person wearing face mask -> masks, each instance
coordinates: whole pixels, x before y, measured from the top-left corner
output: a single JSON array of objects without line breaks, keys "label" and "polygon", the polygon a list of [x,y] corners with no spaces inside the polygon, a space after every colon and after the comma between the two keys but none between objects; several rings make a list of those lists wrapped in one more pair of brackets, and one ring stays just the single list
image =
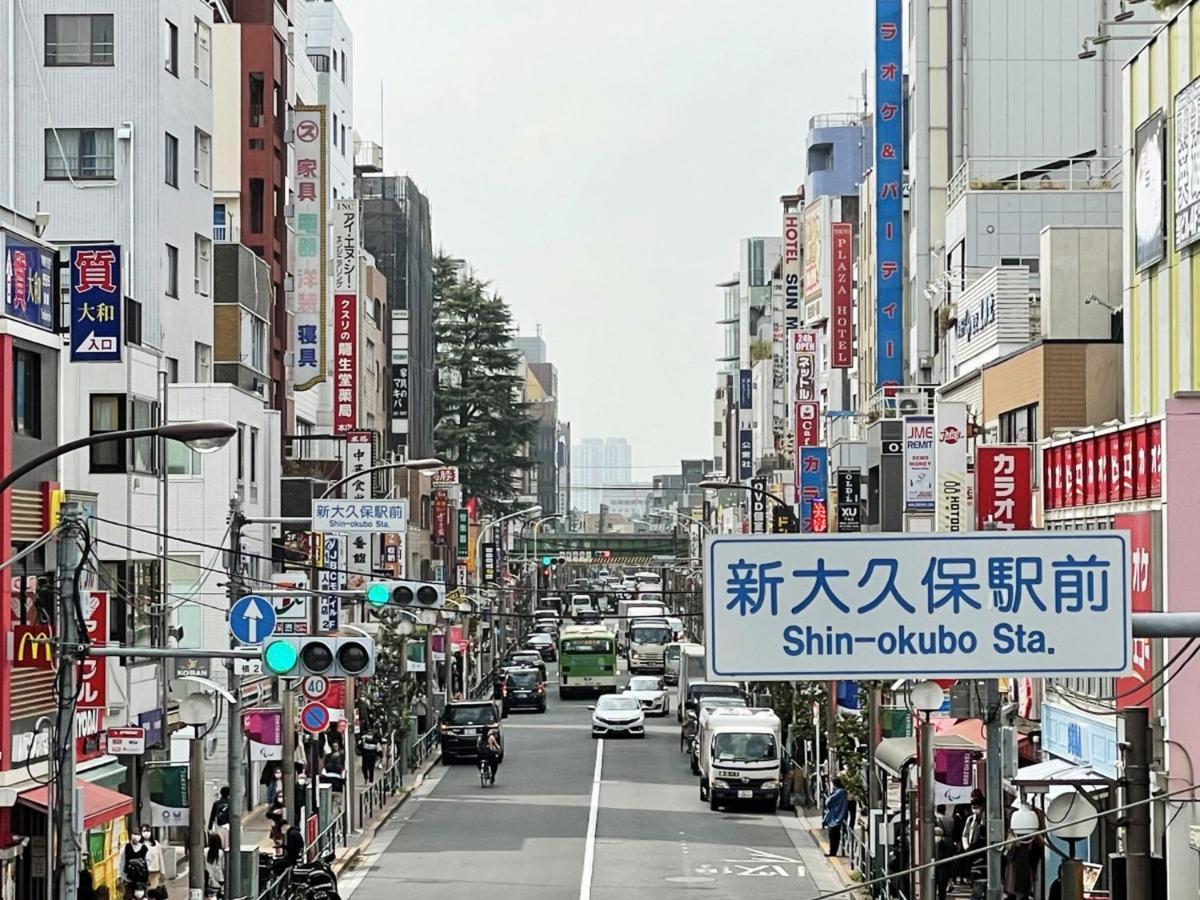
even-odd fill
[{"label": "person wearing face mask", "polygon": [[152,828],[148,824],[142,823],[140,831],[144,845],[147,849],[146,861],[149,875],[148,884],[149,888],[156,888],[162,885],[164,876],[164,867],[162,846],[153,836]]},{"label": "person wearing face mask", "polygon": [[277,762],[267,763],[264,767],[260,780],[260,784],[266,788],[266,799],[268,804],[273,803],[277,792],[282,790],[282,766]]},{"label": "person wearing face mask", "polygon": [[143,896],[149,877],[148,855],[149,849],[143,840],[142,835],[139,831],[135,831],[130,836],[119,857],[118,869],[119,879],[123,881],[127,900],[137,897],[136,891],[141,891]]}]

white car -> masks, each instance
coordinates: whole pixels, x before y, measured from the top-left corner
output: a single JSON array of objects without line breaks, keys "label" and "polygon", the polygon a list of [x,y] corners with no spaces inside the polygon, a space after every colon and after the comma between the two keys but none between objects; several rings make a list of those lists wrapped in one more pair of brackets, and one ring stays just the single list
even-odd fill
[{"label": "white car", "polygon": [[632,696],[637,699],[645,715],[665,716],[670,712],[668,694],[661,677],[653,676],[637,676],[631,678],[622,696]]},{"label": "white car", "polygon": [[625,694],[612,694],[601,696],[594,707],[589,707],[592,712],[592,739],[614,735],[627,735],[639,738],[645,738],[644,717],[640,704],[635,697]]}]

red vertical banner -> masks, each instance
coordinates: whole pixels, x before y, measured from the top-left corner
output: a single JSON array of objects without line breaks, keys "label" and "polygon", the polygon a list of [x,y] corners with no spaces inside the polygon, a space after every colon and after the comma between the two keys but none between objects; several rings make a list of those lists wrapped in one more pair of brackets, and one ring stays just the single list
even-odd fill
[{"label": "red vertical banner", "polygon": [[1083,475],[1084,491],[1083,502],[1088,505],[1094,504],[1096,500],[1096,480],[1095,476],[1096,466],[1096,442],[1094,438],[1088,438],[1083,441],[1084,456]]},{"label": "red vertical banner", "polygon": [[1122,464],[1121,459],[1121,441],[1119,432],[1113,432],[1108,435],[1109,501],[1116,502],[1121,499]]},{"label": "red vertical banner", "polygon": [[448,494],[446,490],[435,490],[432,495],[430,533],[431,541],[435,544],[442,545],[446,543],[449,526],[449,515]]},{"label": "red vertical banner", "polygon": [[356,381],[358,369],[357,360],[357,298],[355,294],[339,294],[334,294],[334,367],[335,375],[333,413],[334,432],[340,434],[357,428],[357,390]]},{"label": "red vertical banner", "polygon": [[1073,491],[1072,506],[1084,506],[1085,488],[1084,481],[1085,459],[1085,448],[1082,442],[1073,442],[1072,446],[1073,482]]},{"label": "red vertical banner", "polygon": [[1042,504],[1044,509],[1051,509],[1055,507],[1053,489],[1054,467],[1053,463],[1055,448],[1046,447],[1041,450],[1042,466],[1041,488],[1042,496]]},{"label": "red vertical banner", "polygon": [[1054,507],[1061,508],[1065,505],[1064,488],[1065,448],[1061,445],[1053,449]]},{"label": "red vertical banner", "polygon": [[1106,435],[1095,438],[1096,472],[1096,502],[1101,503],[1110,502],[1109,489],[1110,485],[1109,464],[1108,443]]},{"label": "red vertical banner", "polygon": [[831,234],[830,367],[835,368],[850,368],[853,364],[852,290],[853,272],[853,226],[849,223],[831,223]]},{"label": "red vertical banner", "polygon": [[1029,530],[1032,526],[1032,448],[1027,445],[979,445],[976,449],[975,472],[976,483],[975,494],[976,528],[981,531],[989,522],[998,530]]},{"label": "red vertical banner", "polygon": [[1134,499],[1134,472],[1135,468],[1134,461],[1134,434],[1132,429],[1127,429],[1120,432],[1121,488],[1121,500]]},{"label": "red vertical banner", "polygon": [[1162,493],[1162,422],[1154,422],[1149,427],[1149,497],[1160,497]]},{"label": "red vertical banner", "polygon": [[1063,485],[1063,506],[1069,507],[1075,505],[1075,479],[1074,458],[1075,446],[1071,444],[1066,444],[1061,447],[1062,453]]},{"label": "red vertical banner", "polygon": [[1133,429],[1134,433],[1134,497],[1138,499],[1145,499],[1149,493],[1149,426],[1142,425]]},{"label": "red vertical banner", "polygon": [[[1146,513],[1115,515],[1113,523],[1114,529],[1128,531],[1130,535],[1129,550],[1129,581],[1133,613],[1153,612],[1153,593],[1152,582],[1153,568],[1151,514]],[[1150,641],[1145,638],[1133,638],[1132,667],[1129,675],[1118,678],[1115,685],[1116,705],[1118,709],[1133,706],[1144,706],[1150,703],[1149,690],[1127,693],[1151,679],[1152,665]]]},{"label": "red vertical banner", "polygon": [[[106,681],[106,657],[88,655],[80,664],[80,691],[75,705],[79,709],[103,709],[107,708]],[[83,616],[86,627],[88,642],[102,644],[108,641],[108,610],[109,594],[105,591],[84,591],[81,599],[83,606]]]},{"label": "red vertical banner", "polygon": [[812,401],[805,401],[796,404],[796,434],[798,447],[814,447],[820,445],[820,433],[819,404]]}]

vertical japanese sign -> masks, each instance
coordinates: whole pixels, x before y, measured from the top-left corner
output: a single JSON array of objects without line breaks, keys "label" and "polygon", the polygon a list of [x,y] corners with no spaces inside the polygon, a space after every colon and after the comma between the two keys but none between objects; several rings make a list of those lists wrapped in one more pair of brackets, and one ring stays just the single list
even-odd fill
[{"label": "vertical japanese sign", "polygon": [[800,321],[801,265],[800,253],[801,241],[801,215],[796,209],[784,211],[783,222],[783,248],[782,271],[784,286],[785,316],[785,334],[789,335],[799,327]]},{"label": "vertical japanese sign", "polygon": [[8,317],[15,318],[47,330],[53,330],[55,301],[57,289],[55,282],[55,254],[47,248],[18,241],[13,236],[0,232],[4,248],[4,277],[5,281],[4,312]]},{"label": "vertical japanese sign", "polygon": [[465,562],[469,552],[469,511],[465,508],[459,508],[457,511],[457,523],[456,536],[457,558],[460,561]]},{"label": "vertical japanese sign", "polygon": [[979,445],[976,449],[975,469],[976,489],[975,496],[976,528],[994,527],[999,530],[1028,530],[1032,528],[1032,448],[1027,445]]},{"label": "vertical japanese sign", "polygon": [[295,301],[295,313],[293,317],[294,391],[310,390],[324,381],[327,367],[326,325],[327,303],[326,228],[327,202],[326,109],[323,105],[309,106],[297,105],[294,112],[295,191],[294,195],[295,235],[293,270]]},{"label": "vertical japanese sign", "polygon": [[751,369],[739,369],[739,409],[743,411],[748,411],[752,409],[753,403],[753,381]]},{"label": "vertical japanese sign", "polygon": [[753,433],[751,429],[740,429],[739,434],[738,450],[739,472],[739,481],[747,481],[753,476]]},{"label": "vertical japanese sign", "polygon": [[114,244],[72,247],[70,254],[70,362],[119,362],[122,358],[122,309],[121,248]]},{"label": "vertical japanese sign", "polygon": [[398,310],[392,312],[392,349],[391,372],[392,383],[391,400],[391,430],[393,434],[407,434],[409,429],[409,328],[408,311]]},{"label": "vertical japanese sign", "polygon": [[449,516],[448,493],[445,489],[433,490],[432,496],[430,537],[433,544],[444,545],[447,539],[449,527]]},{"label": "vertical japanese sign", "polygon": [[[80,692],[75,706],[80,709],[107,709],[106,657],[86,656],[80,663]],[[109,594],[105,591],[85,591],[82,597],[83,615],[88,641],[100,644],[108,641],[108,612]]]},{"label": "vertical japanese sign", "polygon": [[346,552],[346,536],[338,534],[327,534],[322,536],[322,552],[318,577],[318,590],[323,592],[319,598],[318,617],[319,632],[326,633],[337,629],[340,605],[340,598],[334,593],[343,589]]},{"label": "vertical japanese sign", "polygon": [[905,416],[903,423],[903,434],[905,485],[905,510],[932,511],[935,506],[934,420],[932,416]]},{"label": "vertical japanese sign", "polygon": [[766,478],[758,477],[751,480],[752,493],[750,498],[751,516],[751,533],[767,533],[767,506],[769,502],[766,493],[767,483]]},{"label": "vertical japanese sign", "polygon": [[347,499],[359,501],[374,498],[371,484],[372,475],[359,475],[374,466],[373,434],[368,431],[350,431],[345,433],[346,459],[346,474],[358,476],[350,479],[345,486],[345,495]]},{"label": "vertical japanese sign", "polygon": [[[1129,581],[1133,613],[1153,612],[1153,569],[1151,513],[1117,514],[1112,521],[1114,530],[1129,532]],[[1128,676],[1116,680],[1114,692],[1118,709],[1130,706],[1146,706],[1152,703],[1148,692],[1132,692],[1135,688],[1150,681],[1152,673],[1151,642],[1145,638],[1134,638],[1132,650],[1132,669]]]},{"label": "vertical japanese sign", "polygon": [[[818,446],[820,442],[820,410],[816,378],[817,367],[818,333],[811,329],[800,329],[793,334],[793,361],[792,374],[795,426],[795,443],[797,448]],[[796,458],[796,486],[800,484],[799,454]]]},{"label": "vertical japanese sign", "polygon": [[341,433],[357,428],[358,316],[359,263],[359,204],[357,200],[336,200],[334,211],[333,295],[334,311],[334,433]]},{"label": "vertical japanese sign", "polygon": [[497,546],[495,542],[486,542],[482,544],[483,578],[483,584],[492,584],[496,582],[497,578],[497,569],[498,565]]},{"label": "vertical japanese sign", "polygon": [[823,232],[822,207],[819,199],[806,206],[803,215],[803,295],[805,300],[813,299],[820,296],[822,288],[821,280],[822,268],[821,256]]},{"label": "vertical japanese sign", "polygon": [[830,368],[850,368],[853,364],[853,327],[852,323],[853,263],[853,226],[849,223],[832,223],[831,228],[831,268],[830,329]]},{"label": "vertical japanese sign", "polygon": [[876,0],[875,89],[876,107],[874,121],[875,142],[876,306],[875,312],[876,368],[876,390],[903,383],[903,321],[902,302],[903,280],[902,219],[903,144],[902,49],[902,0]]},{"label": "vertical japanese sign", "polygon": [[971,529],[967,519],[967,405],[961,402],[938,402],[935,406],[935,462],[937,487],[935,496],[936,514],[935,530],[943,532],[961,532]]},{"label": "vertical japanese sign", "polygon": [[800,516],[802,533],[824,533],[828,531],[828,449],[823,447],[802,447],[799,451],[801,481],[800,486]]},{"label": "vertical japanese sign", "polygon": [[839,469],[837,473],[837,530],[842,533],[856,533],[861,531],[861,472],[857,469]]}]

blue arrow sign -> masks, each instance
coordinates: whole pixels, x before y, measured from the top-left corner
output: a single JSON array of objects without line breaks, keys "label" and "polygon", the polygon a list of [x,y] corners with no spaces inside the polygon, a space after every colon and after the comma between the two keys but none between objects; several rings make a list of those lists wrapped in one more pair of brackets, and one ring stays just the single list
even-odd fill
[{"label": "blue arrow sign", "polygon": [[330,714],[328,708],[318,702],[311,702],[303,707],[300,714],[300,721],[303,728],[311,733],[316,734],[323,732],[330,724]]},{"label": "blue arrow sign", "polygon": [[259,644],[274,632],[276,621],[276,613],[270,601],[258,595],[246,595],[235,602],[230,612],[229,621],[230,631],[236,639],[245,644]]}]

